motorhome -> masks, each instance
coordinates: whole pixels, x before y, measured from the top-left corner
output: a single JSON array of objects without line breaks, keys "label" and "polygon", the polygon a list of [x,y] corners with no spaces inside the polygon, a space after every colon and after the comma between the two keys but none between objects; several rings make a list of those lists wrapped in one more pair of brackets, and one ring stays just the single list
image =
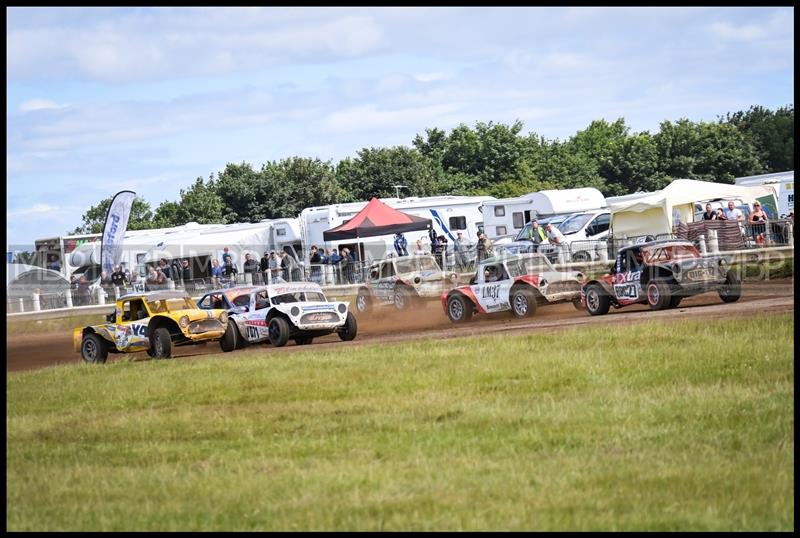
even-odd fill
[{"label": "motorhome", "polygon": [[[457,233],[460,230],[466,238],[474,242],[479,231],[483,230],[482,204],[495,198],[488,196],[437,196],[431,197],[385,198],[380,200],[393,208],[412,215],[431,219],[433,227],[437,235],[444,235],[451,245],[455,242]],[[381,259],[394,252],[392,235],[326,242],[323,238],[323,232],[342,224],[353,217],[366,206],[367,202],[356,202],[306,208],[302,211],[299,218],[304,260],[308,260],[310,247],[314,245],[320,248],[336,248],[347,247],[363,260]],[[424,243],[428,241],[427,232],[422,231],[406,233],[409,252],[414,248],[416,240],[422,238]]]},{"label": "motorhome", "polygon": [[543,218],[555,215],[602,209],[606,207],[606,201],[601,192],[594,188],[575,188],[577,189],[545,190],[514,198],[498,199],[485,202],[483,207],[484,223],[485,232],[490,239],[518,232],[533,218]]},{"label": "motorhome", "polygon": [[773,218],[786,216],[793,211],[794,203],[794,171],[783,172],[735,178],[735,184],[743,186],[769,185],[775,189],[778,201],[777,215]]}]

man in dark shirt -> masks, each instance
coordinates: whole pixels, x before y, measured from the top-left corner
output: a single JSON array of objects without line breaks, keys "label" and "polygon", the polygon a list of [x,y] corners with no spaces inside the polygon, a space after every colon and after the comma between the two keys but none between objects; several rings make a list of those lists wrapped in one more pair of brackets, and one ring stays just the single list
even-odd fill
[{"label": "man in dark shirt", "polygon": [[705,207],[705,212],[703,213],[702,220],[717,220],[717,214],[712,208],[711,204],[707,203]]},{"label": "man in dark shirt", "polygon": [[126,276],[120,265],[114,267],[115,268],[111,275],[111,279],[112,285],[120,287],[124,287],[126,283]]}]

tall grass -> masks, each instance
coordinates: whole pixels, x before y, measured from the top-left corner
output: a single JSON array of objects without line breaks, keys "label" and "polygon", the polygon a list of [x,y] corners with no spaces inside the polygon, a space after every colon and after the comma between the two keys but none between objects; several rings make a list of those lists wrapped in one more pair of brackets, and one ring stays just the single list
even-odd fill
[{"label": "tall grass", "polygon": [[7,529],[12,530],[670,530],[793,530],[793,315],[785,314],[730,321],[653,323],[537,334],[410,342],[396,346],[342,347],[338,350],[272,355],[267,348],[243,355],[184,360],[111,363],[102,367],[64,366],[7,375]]}]

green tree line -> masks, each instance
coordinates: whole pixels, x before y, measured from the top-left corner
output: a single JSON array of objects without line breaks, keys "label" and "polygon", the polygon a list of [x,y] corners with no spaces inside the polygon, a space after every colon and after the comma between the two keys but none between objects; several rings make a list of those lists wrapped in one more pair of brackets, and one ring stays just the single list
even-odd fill
[{"label": "green tree line", "polygon": [[[199,177],[180,193],[179,200],[162,202],[154,211],[144,199],[136,197],[129,222],[129,230],[177,226],[193,220],[200,223],[256,222],[268,218],[295,217],[306,207],[395,196],[394,185],[406,185],[405,195],[491,195],[499,198],[521,195],[538,190],[595,187],[607,197],[661,189],[678,177],[732,184],[735,177],[794,170],[794,110],[792,105],[772,110],[759,106],[720,117],[714,122],[693,122],[685,118],[661,123],[656,134],[631,132],[622,117],[611,123],[599,119],[566,140],[549,140],[532,132],[524,134],[521,120],[511,124],[478,122],[472,127],[462,124],[448,132],[432,127],[415,136],[410,146],[362,148],[353,159],[348,157],[336,163],[308,157],[293,157],[265,163],[258,170],[249,163],[229,163],[224,170],[205,178]],[[89,209],[83,216],[83,224],[70,233],[101,233],[111,196]]]}]

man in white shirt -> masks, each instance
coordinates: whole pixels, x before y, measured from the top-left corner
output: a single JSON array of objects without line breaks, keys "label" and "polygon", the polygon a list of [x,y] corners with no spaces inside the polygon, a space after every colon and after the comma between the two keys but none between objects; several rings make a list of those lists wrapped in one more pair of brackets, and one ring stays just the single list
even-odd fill
[{"label": "man in white shirt", "polygon": [[741,211],[735,207],[734,201],[728,201],[728,207],[725,211],[725,215],[727,220],[731,220],[742,221],[743,219],[743,215]]},{"label": "man in white shirt", "polygon": [[550,243],[556,245],[563,244],[565,239],[563,234],[554,226],[548,222],[545,228],[547,233],[547,237]]}]

